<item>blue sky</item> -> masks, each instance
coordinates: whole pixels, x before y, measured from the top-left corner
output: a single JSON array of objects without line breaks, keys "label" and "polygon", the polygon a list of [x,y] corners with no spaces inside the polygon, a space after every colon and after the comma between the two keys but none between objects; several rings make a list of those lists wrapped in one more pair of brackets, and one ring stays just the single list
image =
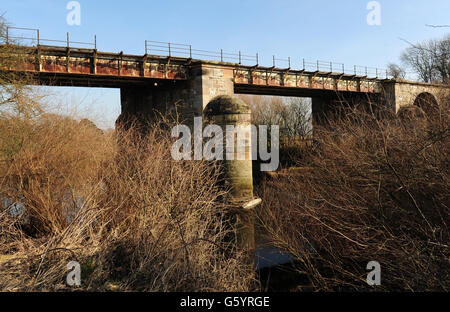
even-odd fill
[{"label": "blue sky", "polygon": [[[69,12],[66,8],[67,0],[1,0],[0,10],[9,22],[16,26],[40,28],[41,37],[65,40],[65,35],[68,31],[72,40],[91,42],[95,33],[99,50],[113,52],[123,51],[132,54],[144,54],[144,39],[192,44],[194,48],[210,50],[223,49],[230,52],[242,51],[249,54],[259,53],[262,65],[270,65],[272,54],[280,58],[291,57],[294,67],[300,67],[300,60],[304,58],[313,61],[317,59],[344,63],[348,66],[359,65],[383,68],[390,62],[398,62],[399,55],[409,45],[398,38],[413,42],[442,37],[450,28],[428,28],[425,24],[450,25],[450,0],[379,0],[381,7],[381,26],[369,26],[366,21],[368,0],[289,0],[267,1],[261,0],[191,1],[157,0],[143,1],[133,0],[125,1],[81,0],[81,26],[69,26],[65,20]],[[120,92],[114,89],[51,88],[54,99],[67,106],[78,105],[95,114],[101,127],[112,127],[115,119],[120,112]]]}]

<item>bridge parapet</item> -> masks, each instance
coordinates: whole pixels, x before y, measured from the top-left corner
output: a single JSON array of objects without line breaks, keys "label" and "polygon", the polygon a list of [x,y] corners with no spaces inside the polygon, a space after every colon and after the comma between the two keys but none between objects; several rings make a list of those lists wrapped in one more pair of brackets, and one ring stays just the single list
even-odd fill
[{"label": "bridge parapet", "polygon": [[20,47],[16,49],[17,53],[22,53],[26,56],[21,63],[11,70],[39,73],[43,83],[48,83],[47,78],[52,77],[54,85],[84,85],[79,80],[73,79],[75,75],[94,76],[99,80],[98,84],[114,85],[118,78],[129,78],[179,80],[187,80],[193,64],[203,64],[208,67],[217,69],[226,68],[231,70],[234,84],[244,85],[282,87],[369,93],[381,93],[380,83],[383,79],[370,78],[363,76],[321,71],[293,70],[259,66],[248,66],[235,63],[196,60],[180,57],[168,57],[149,55],[138,56],[119,53],[112,53],[100,52],[95,49],[90,49],[54,47]]},{"label": "bridge parapet", "polygon": [[[181,60],[174,58],[169,59],[165,58],[145,55],[141,56],[118,53],[112,53],[100,52],[94,49],[67,48],[57,47],[26,47],[18,46],[10,50],[21,55],[21,64],[14,64],[14,68],[6,68],[10,70],[35,73],[39,74],[39,83],[60,85],[105,86],[114,86],[119,82],[118,78],[123,79],[129,78],[140,79],[157,79],[184,80],[188,79],[188,67],[185,60]],[[78,76],[80,78],[84,77],[86,80],[74,79]],[[91,83],[86,82],[91,77]]]},{"label": "bridge parapet", "polygon": [[300,70],[301,71],[261,67],[250,67],[238,66],[234,71],[234,82],[238,84],[261,86],[287,87],[292,88],[317,89],[346,92],[380,93],[382,90],[381,83],[381,79],[339,73],[319,71],[314,72],[310,71]]},{"label": "bridge parapet", "polygon": [[[332,71],[335,67],[329,62],[328,72],[317,62],[316,70],[295,70],[288,68],[265,67],[257,65],[252,66],[235,63],[224,62],[222,52],[220,54],[220,61],[200,60],[192,59],[192,51],[189,46],[189,57],[170,56],[146,55],[130,55],[122,53],[113,53],[101,52],[96,49],[65,47],[51,47],[39,45],[33,47],[15,46],[8,43],[9,50],[20,55],[20,61],[2,70],[36,73],[36,82],[40,84],[94,87],[128,87],[139,86],[149,89],[142,94],[151,92],[163,95],[165,105],[177,102],[183,103],[187,110],[197,115],[201,114],[202,110],[214,96],[226,94],[240,93],[321,98],[335,103],[345,101],[345,97],[361,100],[361,96],[370,98],[370,101],[381,99],[385,104],[397,111],[404,106],[413,105],[418,96],[424,93],[430,94],[437,98],[444,86],[397,80],[377,78],[379,72],[375,72],[376,78],[367,77],[368,71],[366,67],[363,75],[359,75],[355,67],[355,74],[344,73],[344,65],[341,73]],[[241,61],[243,56],[240,52],[237,59]],[[0,45],[0,53],[3,49],[4,45]]]}]

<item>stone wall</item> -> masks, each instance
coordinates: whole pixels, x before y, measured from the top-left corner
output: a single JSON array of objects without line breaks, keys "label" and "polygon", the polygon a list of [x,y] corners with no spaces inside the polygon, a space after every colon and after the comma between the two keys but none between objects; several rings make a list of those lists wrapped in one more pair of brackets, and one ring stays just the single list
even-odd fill
[{"label": "stone wall", "polygon": [[393,82],[388,82],[383,84],[384,90],[384,95],[386,100],[386,104],[394,109],[397,113],[401,107],[412,106],[417,98],[421,93],[428,93],[433,95],[439,105],[439,101],[443,92],[448,92],[448,88],[441,87],[439,86],[416,82],[409,82],[395,81]]},{"label": "stone wall", "polygon": [[193,117],[202,115],[204,109],[211,99],[218,95],[234,95],[233,68],[218,65],[206,64],[198,63],[200,64],[192,64],[189,73],[189,80],[185,81],[167,82],[162,85],[153,85],[121,88],[121,96],[122,118],[126,115],[144,115],[150,118],[154,117],[156,111],[160,113],[177,113],[180,118],[188,123]]}]

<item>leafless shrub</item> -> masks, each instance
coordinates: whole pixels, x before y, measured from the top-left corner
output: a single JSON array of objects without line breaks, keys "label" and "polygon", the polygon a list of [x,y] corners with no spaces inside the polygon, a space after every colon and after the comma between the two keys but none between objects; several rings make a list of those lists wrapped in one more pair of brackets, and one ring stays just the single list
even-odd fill
[{"label": "leafless shrub", "polygon": [[116,146],[116,138],[103,135],[86,122],[80,124],[70,119],[50,116],[38,120],[21,146],[12,157],[3,157],[0,168],[1,197],[20,201],[26,209],[22,218],[14,217],[2,207],[0,225],[1,253],[11,255],[12,259],[0,265],[0,289],[36,290],[62,288],[67,274],[65,266],[69,260],[78,260],[82,265],[82,289],[92,290],[107,289],[108,283],[115,283],[120,290],[137,290],[168,291],[181,290],[214,291],[247,290],[253,285],[252,268],[241,263],[241,255],[228,251],[224,239],[230,229],[225,227],[225,208],[218,199],[225,194],[217,186],[218,175],[209,162],[176,162],[170,156],[171,137],[158,125],[150,127],[145,137],[137,138],[141,134],[129,130],[120,132],[122,148]]},{"label": "leafless shrub", "polygon": [[240,96],[250,107],[252,111],[252,124],[257,125],[278,125],[280,129],[280,161],[283,167],[293,164],[301,155],[302,149],[311,144],[311,137],[312,129],[310,104],[306,98],[288,98],[268,96],[259,96],[255,95],[251,96],[245,95]]},{"label": "leafless shrub", "polygon": [[388,76],[392,76],[393,78],[397,78],[404,79],[406,75],[406,74],[405,70],[398,65],[397,64],[390,63],[387,67],[388,72]]},{"label": "leafless shrub", "polygon": [[258,214],[274,245],[295,256],[297,271],[308,276],[311,286],[317,290],[356,290],[371,289],[366,283],[368,261],[376,260],[381,264],[382,285],[377,290],[399,290],[420,291],[449,289],[449,195],[449,103],[448,98],[441,101],[442,105],[433,107],[434,113],[426,114],[422,111],[410,114],[405,111],[398,116],[387,111],[380,120],[375,113],[351,109],[335,120],[330,120],[331,126],[315,129],[319,146],[312,150],[307,158],[297,164],[305,169],[282,177],[266,181],[259,191],[264,203]]},{"label": "leafless shrub", "polygon": [[[65,289],[66,265],[71,260],[79,261],[82,268],[82,290],[139,290],[162,291],[186,290],[195,291],[245,291],[255,286],[251,267],[245,261],[245,256],[228,247],[225,237],[233,228],[225,221],[227,208],[220,199],[226,193],[217,187],[218,172],[211,163],[173,161],[170,154],[170,122],[147,124],[144,136],[140,123],[130,121],[128,129],[103,134],[87,120],[77,121],[71,118],[47,113],[41,99],[29,86],[33,79],[9,70],[23,63],[20,58],[30,57],[20,45],[11,43],[1,47],[0,70],[0,290],[19,290],[32,291]],[[4,27],[4,23],[0,23],[0,40]]]},{"label": "leafless shrub", "polygon": [[257,125],[279,125],[282,135],[286,137],[297,137],[301,136],[305,137],[311,133],[311,122],[310,124],[311,114],[309,105],[306,99],[302,98],[290,98],[263,96],[252,95],[254,96],[241,95],[240,97],[249,105],[252,111],[252,124]]},{"label": "leafless shrub", "polygon": [[[82,290],[214,291],[246,291],[255,287],[252,267],[245,263],[245,255],[228,247],[226,237],[233,228],[227,221],[228,210],[220,199],[226,192],[217,186],[219,171],[211,163],[174,161],[169,154],[172,140],[170,133],[171,122],[166,120],[144,125],[136,120],[129,120],[127,129],[104,133],[98,129],[88,120],[77,121],[72,118],[47,113],[41,97],[30,86],[33,77],[10,70],[23,64],[23,58],[33,57],[19,42],[10,42],[0,48],[0,290],[38,291],[43,290],[69,290],[65,284],[68,261],[76,260],[82,265]],[[4,42],[5,20],[0,22],[0,41]]]}]

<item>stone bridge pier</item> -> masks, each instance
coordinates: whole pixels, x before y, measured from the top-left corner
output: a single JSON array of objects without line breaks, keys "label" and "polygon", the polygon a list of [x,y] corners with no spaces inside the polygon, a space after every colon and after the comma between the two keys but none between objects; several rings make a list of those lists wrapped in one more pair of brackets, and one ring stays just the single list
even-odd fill
[{"label": "stone bridge pier", "polygon": [[325,125],[329,124],[330,120],[336,119],[339,116],[343,116],[345,113],[347,108],[353,108],[357,107],[369,111],[373,105],[382,101],[381,95],[379,94],[345,93],[336,93],[312,97],[312,104],[311,108],[313,129],[319,125]]},{"label": "stone bridge pier", "polygon": [[[122,112],[116,124],[126,125],[128,120],[137,119],[147,123],[160,114],[178,114],[180,123],[187,125],[194,129],[193,117],[203,117],[203,126],[210,122],[220,126],[225,131],[227,125],[250,127],[251,118],[250,109],[247,104],[234,96],[233,67],[198,63],[192,65],[189,75],[190,79],[186,81],[178,81],[174,83],[166,83],[161,85],[133,86],[121,87],[121,104]],[[223,174],[224,186],[230,190],[227,201],[238,208],[232,217],[236,224],[235,243],[238,248],[249,252],[249,261],[253,262],[254,240],[254,208],[261,200],[253,198],[253,187],[251,149],[251,136],[245,140],[246,160],[238,160],[236,154],[233,160],[228,160],[228,153],[224,146]],[[235,141],[233,154],[238,152],[238,141]],[[226,139],[224,134],[224,145]]]},{"label": "stone bridge pier", "polygon": [[189,79],[185,81],[166,81],[144,86],[127,86],[121,87],[121,107],[122,113],[118,121],[120,123],[128,117],[139,117],[152,118],[159,114],[172,113],[177,113],[179,120],[186,124],[191,125],[193,118],[202,116],[203,111],[212,98],[218,95],[234,95],[233,69],[229,67],[202,63],[200,63],[190,65]]}]

